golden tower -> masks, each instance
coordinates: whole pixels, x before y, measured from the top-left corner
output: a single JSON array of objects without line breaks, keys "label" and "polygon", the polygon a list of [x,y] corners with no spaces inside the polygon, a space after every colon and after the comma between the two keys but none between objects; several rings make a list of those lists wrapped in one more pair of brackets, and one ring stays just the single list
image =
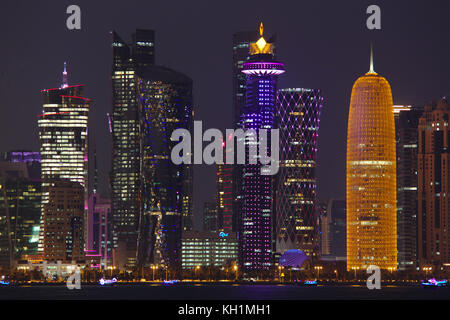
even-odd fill
[{"label": "golden tower", "polygon": [[352,89],[348,125],[347,150],[347,270],[366,270],[369,265],[375,265],[382,269],[393,271],[397,269],[396,204],[396,148],[393,103],[390,85],[386,79],[376,73],[373,68],[373,58],[371,49],[369,72],[357,79]]}]

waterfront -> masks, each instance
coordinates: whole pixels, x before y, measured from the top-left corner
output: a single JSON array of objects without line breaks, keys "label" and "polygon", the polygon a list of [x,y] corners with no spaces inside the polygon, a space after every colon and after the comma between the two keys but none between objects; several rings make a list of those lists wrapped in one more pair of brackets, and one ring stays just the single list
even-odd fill
[{"label": "waterfront", "polygon": [[65,285],[37,285],[10,287],[0,287],[0,300],[7,300],[93,300],[440,300],[450,299],[450,287],[430,289],[425,289],[418,285],[402,286],[385,285],[379,290],[370,290],[360,285],[356,286],[344,285],[340,286],[330,285],[313,287],[290,285],[270,285],[260,284],[256,285],[244,284],[177,284],[173,285],[151,284],[143,284],[121,285],[106,287],[96,285],[82,285],[80,290],[68,290]]}]

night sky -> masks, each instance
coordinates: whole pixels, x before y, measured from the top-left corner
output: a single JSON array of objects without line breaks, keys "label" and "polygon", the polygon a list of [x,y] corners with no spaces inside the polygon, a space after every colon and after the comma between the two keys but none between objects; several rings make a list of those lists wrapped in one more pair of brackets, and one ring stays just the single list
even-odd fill
[{"label": "night sky", "polygon": [[[390,81],[395,104],[410,104],[419,106],[450,93],[450,24],[448,19],[449,1],[348,1],[243,1],[139,1],[135,0],[119,1],[13,1],[1,0],[0,6],[0,106],[2,111],[0,119],[0,152],[15,149],[39,150],[37,116],[42,110],[40,89],[59,87],[64,60],[68,62],[69,84],[86,84],[85,96],[93,99],[90,132],[95,132],[102,193],[108,193],[107,178],[111,162],[110,139],[106,115],[112,108],[111,70],[112,56],[110,30],[116,30],[126,42],[130,42],[132,32],[137,28],[156,30],[156,63],[184,73],[193,79],[195,120],[203,120],[203,128],[232,128],[232,33],[245,30],[258,30],[259,22],[263,20],[266,35],[277,33],[277,59],[286,64],[286,73],[280,77],[279,88],[292,87],[321,88],[324,94],[324,103],[319,132],[318,177],[319,199],[345,196],[346,129],[351,88],[357,77],[368,71],[370,41],[374,46],[375,71]],[[212,198],[215,188],[215,167],[196,165],[195,170],[195,204],[196,226],[200,227],[203,202]],[[369,31],[366,27],[366,7],[374,3],[381,7],[381,31]],[[75,31],[66,29],[66,7],[74,3],[81,7],[81,30]]]}]

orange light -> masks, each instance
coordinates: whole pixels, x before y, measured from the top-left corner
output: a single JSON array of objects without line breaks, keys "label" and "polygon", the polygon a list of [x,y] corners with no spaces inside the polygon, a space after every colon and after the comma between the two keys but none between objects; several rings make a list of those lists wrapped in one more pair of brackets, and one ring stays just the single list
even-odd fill
[{"label": "orange light", "polygon": [[352,90],[348,125],[347,148],[347,270],[367,269],[369,265],[375,265],[382,269],[391,270],[396,270],[397,266],[396,209],[396,159],[395,128],[392,95],[390,86],[387,80],[373,71],[373,63],[370,71],[355,82]]}]

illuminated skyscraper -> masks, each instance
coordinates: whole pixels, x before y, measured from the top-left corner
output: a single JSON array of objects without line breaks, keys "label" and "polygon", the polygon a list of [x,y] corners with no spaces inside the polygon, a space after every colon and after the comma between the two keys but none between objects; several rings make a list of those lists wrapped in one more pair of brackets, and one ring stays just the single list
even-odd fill
[{"label": "illuminated skyscraper", "polygon": [[399,270],[411,270],[415,268],[417,263],[417,225],[418,205],[417,201],[418,193],[418,164],[417,160],[418,152],[418,127],[419,119],[423,112],[423,109],[413,108],[410,106],[402,106],[394,105],[394,110],[396,130],[397,150],[397,204],[398,266]]},{"label": "illuminated skyscraper", "polygon": [[140,156],[141,164],[140,181],[141,192],[140,222],[138,244],[138,266],[146,266],[153,264],[164,265],[172,269],[181,268],[181,238],[182,230],[190,230],[193,207],[192,197],[193,181],[193,166],[187,164],[175,165],[171,159],[171,150],[178,141],[171,141],[171,134],[177,129],[186,129],[191,132],[193,124],[192,80],[183,74],[164,67],[152,66],[138,71],[137,88],[139,93],[140,145]]},{"label": "illuminated skyscraper", "polygon": [[[269,269],[272,264],[273,245],[272,240],[272,218],[274,206],[273,195],[273,175],[261,175],[261,164],[249,164],[249,156],[248,151],[249,145],[256,142],[246,138],[246,162],[241,171],[241,188],[240,193],[242,204],[239,220],[239,232],[240,266],[246,271]],[[246,87],[245,104],[241,113],[241,127],[245,130],[271,129],[275,127],[276,90],[277,76],[284,73],[284,64],[274,60],[272,44],[266,42],[263,36],[263,27],[261,23],[259,40],[250,44],[250,59],[244,63],[242,72],[246,75]]]},{"label": "illuminated skyscraper", "polygon": [[12,268],[17,261],[33,255],[37,254],[41,213],[41,183],[40,179],[32,178],[29,170],[33,168],[23,161],[17,161],[10,159],[14,162],[0,161],[0,267]]},{"label": "illuminated skyscraper", "polygon": [[[246,84],[246,75],[242,72],[244,65],[250,58],[250,44],[257,41],[259,38],[259,34],[257,30],[251,31],[241,31],[233,34],[232,41],[233,62],[232,73],[232,96],[233,106],[232,110],[233,124],[234,128],[242,128],[242,113],[245,106]],[[241,192],[242,188],[242,173],[243,165],[238,165],[235,160],[235,165],[224,165],[223,169],[231,166],[232,170],[232,210],[232,218],[234,231],[237,228],[239,217],[242,211],[242,196]],[[276,35],[274,34],[269,37],[267,42],[272,45],[272,53],[274,60],[276,56]]]},{"label": "illuminated skyscraper", "polygon": [[319,249],[318,218],[316,174],[316,163],[318,143],[319,120],[323,101],[321,90],[294,88],[296,89],[279,89],[277,95],[277,120],[280,133],[280,166],[277,178],[276,199],[276,250],[282,254],[287,250],[296,249],[302,250],[310,257],[316,257]]},{"label": "illuminated skyscraper", "polygon": [[429,266],[437,267],[444,266],[448,267],[450,262],[450,235],[449,231],[450,217],[450,134],[449,126],[450,110],[448,99],[444,98],[437,103],[432,103],[424,107],[425,111],[419,120],[418,137],[418,240],[418,258],[420,267]]},{"label": "illuminated skyscraper", "polygon": [[113,221],[114,257],[115,264],[121,268],[132,268],[136,263],[138,228],[139,219],[140,159],[139,114],[138,106],[139,100],[136,83],[136,69],[154,65],[154,30],[136,30],[132,37],[133,41],[130,45],[123,41],[116,32],[112,32],[113,63],[112,70],[112,82],[113,100],[112,113],[110,117],[110,127],[112,138],[111,200]]},{"label": "illuminated skyscraper", "polygon": [[397,270],[396,186],[396,158],[395,129],[392,96],[390,86],[386,79],[374,72],[372,54],[369,72],[357,79],[353,86],[351,97],[348,125],[347,150],[347,269],[365,269],[370,265],[375,265],[382,269]]},{"label": "illuminated skyscraper", "polygon": [[[49,196],[48,189],[50,182],[56,179],[64,179],[79,183],[85,189],[85,200],[87,200],[88,158],[87,153],[88,119],[90,99],[83,97],[83,85],[79,85],[69,86],[67,82],[67,75],[66,68],[64,68],[63,77],[63,82],[60,88],[49,89],[45,89],[41,91],[43,103],[43,112],[39,117],[38,121],[40,142],[41,164],[42,188],[42,206],[44,207],[49,201]],[[42,251],[43,237],[46,231],[42,227],[41,232],[39,250]],[[42,226],[48,225],[41,219]]]}]

